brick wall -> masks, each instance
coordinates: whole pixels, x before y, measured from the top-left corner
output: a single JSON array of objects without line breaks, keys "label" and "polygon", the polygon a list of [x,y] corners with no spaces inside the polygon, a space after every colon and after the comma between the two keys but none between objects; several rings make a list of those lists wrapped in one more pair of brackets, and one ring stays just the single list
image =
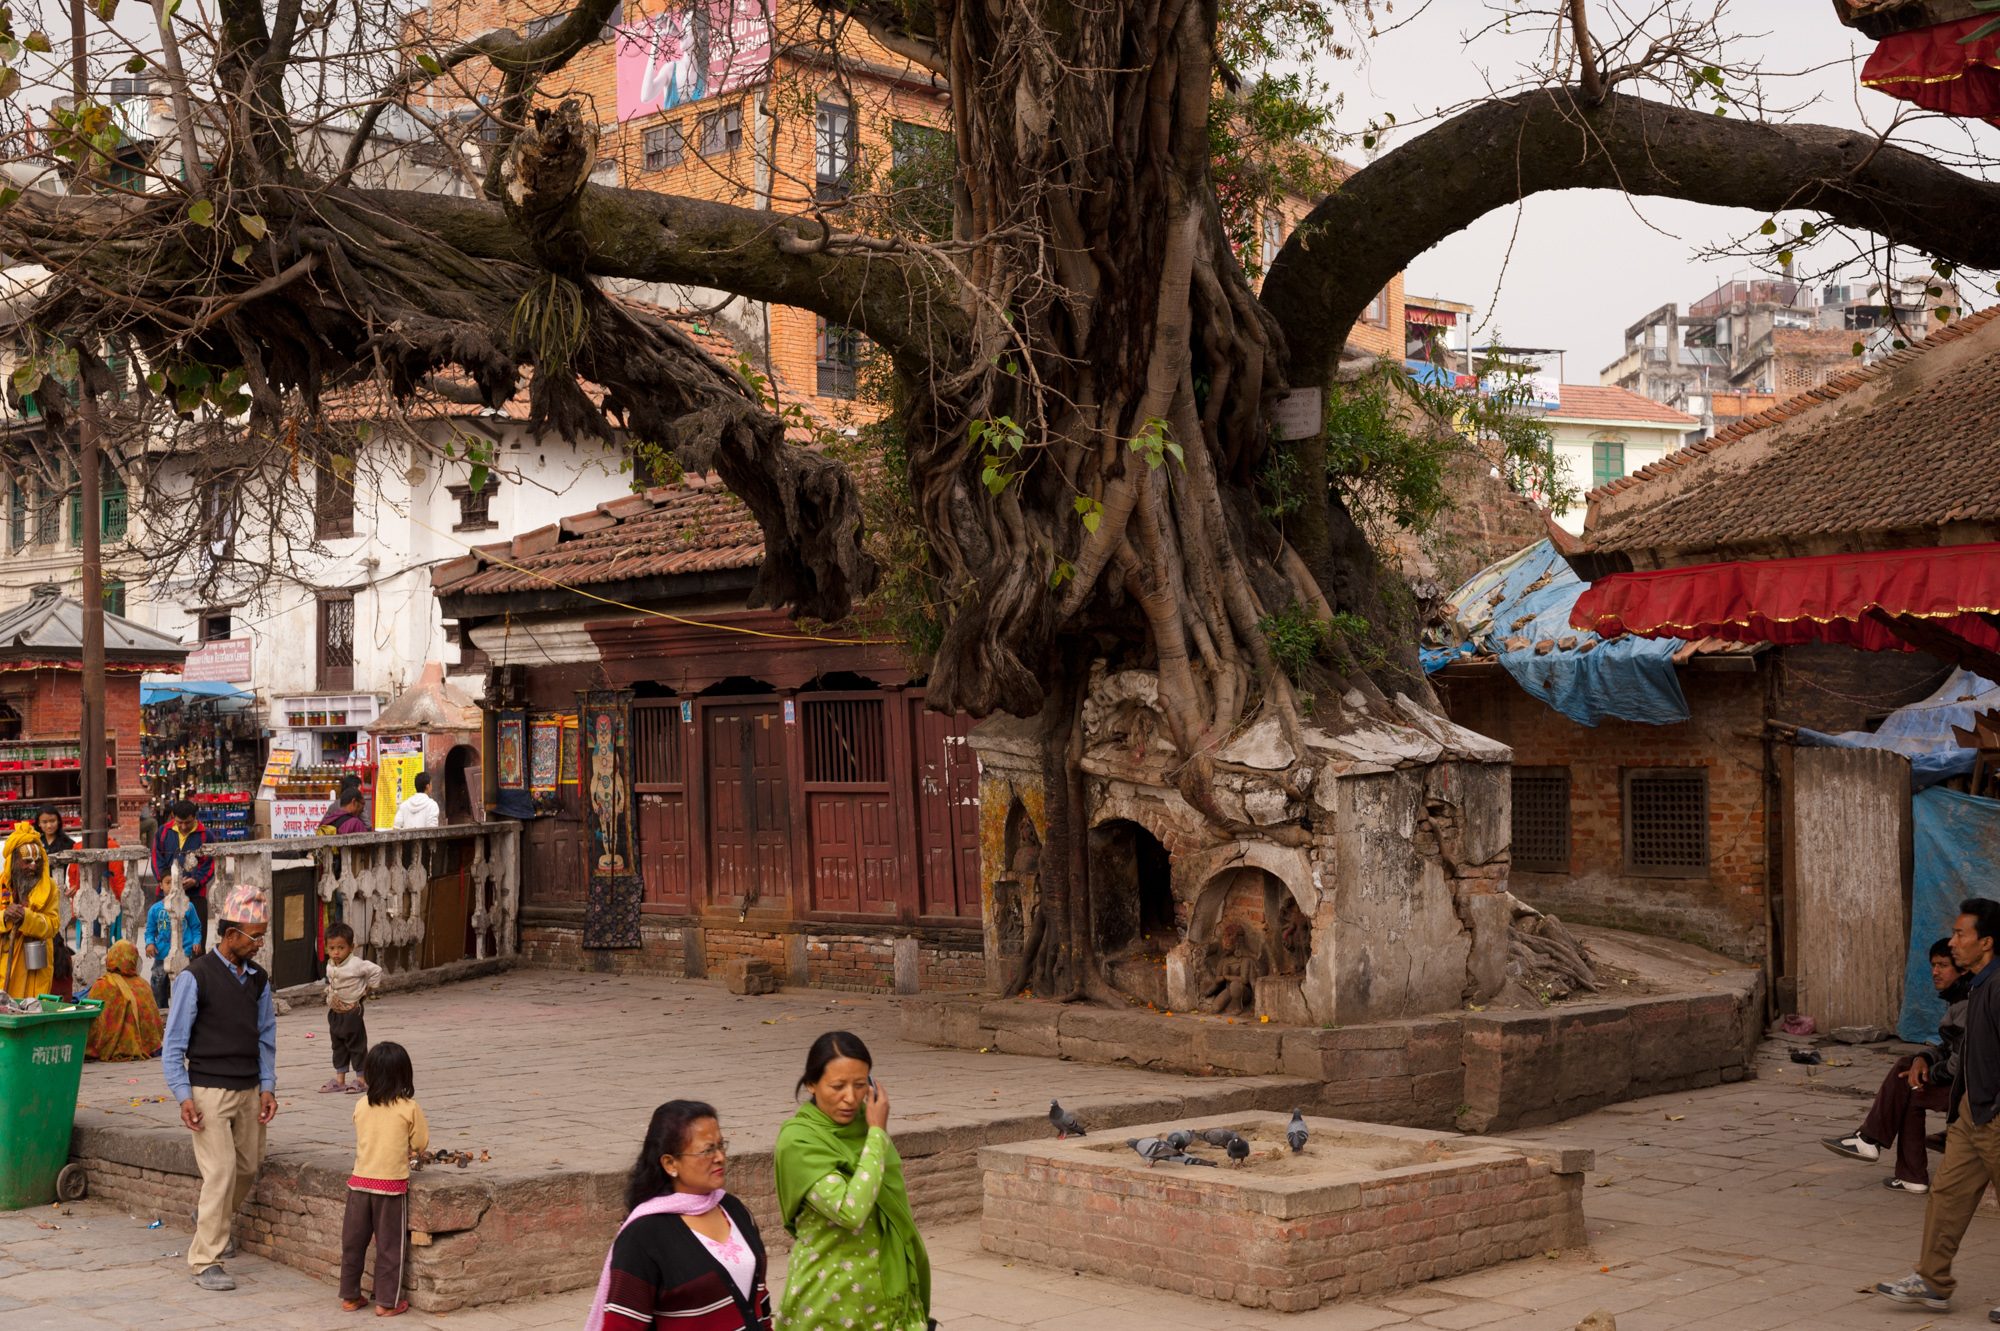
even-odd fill
[{"label": "brick wall", "polygon": [[[1566,768],[1570,777],[1570,872],[1535,874],[1514,866],[1509,886],[1521,899],[1566,919],[1683,939],[1746,961],[1763,957],[1766,947],[1765,904],[1766,810],[1762,732],[1766,683],[1761,670],[1719,671],[1696,665],[1679,670],[1692,719],[1676,725],[1658,727],[1608,719],[1594,728],[1575,724],[1536,699],[1496,665],[1473,667],[1477,674],[1448,671],[1438,678],[1440,695],[1452,720],[1513,747],[1516,767]],[[1634,768],[1701,768],[1707,775],[1709,867],[1696,877],[1666,877],[1632,873],[1626,866],[1622,772]]]},{"label": "brick wall", "polygon": [[1086,1270],[1187,1295],[1297,1313],[1340,1299],[1371,1295],[1585,1242],[1581,1192],[1589,1152],[1555,1152],[1553,1158],[1531,1158],[1489,1149],[1339,1181],[1310,1191],[1252,1182],[1250,1173],[1130,1166],[1084,1147],[998,1148],[981,1153],[985,1194],[981,1226],[982,1246],[990,1251],[1072,1271]]},{"label": "brick wall", "polygon": [[[112,835],[124,845],[138,843],[138,817],[146,802],[141,760],[140,676],[131,672],[109,672],[106,678],[106,727],[112,738],[117,777],[113,783],[119,809]],[[3,697],[22,716],[22,738],[74,742],[82,733],[80,674],[74,670],[42,669],[13,676]]]},{"label": "brick wall", "polygon": [[580,924],[551,917],[525,922],[521,932],[521,964],[545,969],[688,977],[709,974],[731,959],[749,958],[769,963],[788,985],[851,992],[894,992],[897,940],[916,938],[918,991],[930,992],[977,990],[986,983],[985,956],[978,937],[948,930],[889,933],[844,933],[823,928],[771,930],[719,927],[641,920],[642,947],[628,950],[583,949]]}]

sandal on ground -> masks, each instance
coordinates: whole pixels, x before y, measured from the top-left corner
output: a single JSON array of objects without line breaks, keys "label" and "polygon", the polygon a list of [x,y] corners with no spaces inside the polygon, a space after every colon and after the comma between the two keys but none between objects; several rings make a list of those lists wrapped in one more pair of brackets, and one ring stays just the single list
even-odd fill
[{"label": "sandal on ground", "polygon": [[364,1082],[357,1078],[345,1088],[349,1094],[365,1094],[367,1090],[367,1086]]},{"label": "sandal on ground", "polygon": [[343,1093],[347,1091],[348,1087],[346,1083],[336,1080],[330,1080],[319,1088],[319,1093]]},{"label": "sandal on ground", "polygon": [[408,1311],[411,1305],[406,1301],[401,1301],[393,1307],[378,1306],[376,1310],[376,1317],[391,1317],[400,1315]]},{"label": "sandal on ground", "polygon": [[341,1307],[344,1312],[352,1312],[357,1311],[368,1305],[368,1300],[361,1298],[341,1299]]}]

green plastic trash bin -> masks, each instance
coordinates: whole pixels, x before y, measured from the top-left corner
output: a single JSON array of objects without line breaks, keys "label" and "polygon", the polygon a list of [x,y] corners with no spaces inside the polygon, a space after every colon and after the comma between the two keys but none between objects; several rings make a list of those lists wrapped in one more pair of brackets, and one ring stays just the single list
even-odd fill
[{"label": "green plastic trash bin", "polygon": [[104,1005],[98,1000],[64,1000],[54,995],[41,995],[42,1012],[34,1014],[0,1013],[0,1103],[7,1107],[0,1119],[0,1211],[48,1204],[56,1199],[56,1181],[67,1160],[89,1028]]}]

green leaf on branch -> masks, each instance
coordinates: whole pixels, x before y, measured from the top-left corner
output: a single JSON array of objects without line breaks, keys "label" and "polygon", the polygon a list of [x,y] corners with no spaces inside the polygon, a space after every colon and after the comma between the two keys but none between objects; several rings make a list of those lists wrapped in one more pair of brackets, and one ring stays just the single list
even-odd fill
[{"label": "green leaf on branch", "polygon": [[240,214],[237,219],[239,225],[255,242],[264,239],[267,234],[267,224],[261,216],[256,214]]},{"label": "green leaf on branch", "polygon": [[107,22],[112,21],[118,5],[118,0],[96,0],[95,11],[100,20]]},{"label": "green leaf on branch", "polygon": [[253,249],[252,245],[246,242],[238,245],[232,250],[231,258],[233,263],[239,266],[246,266]]},{"label": "green leaf on branch", "polygon": [[442,74],[442,65],[435,57],[425,52],[419,52],[416,57],[416,62],[419,68],[427,74],[434,76]]},{"label": "green leaf on branch", "polygon": [[1048,584],[1051,590],[1059,588],[1073,576],[1075,571],[1073,566],[1068,560],[1058,560],[1049,575]]},{"label": "green leaf on branch", "polygon": [[1774,219],[1767,219],[1759,228],[1760,234],[1768,236],[1776,234],[1778,228]]},{"label": "green leaf on branch", "polygon": [[22,41],[21,46],[27,51],[39,53],[49,53],[52,49],[52,45],[47,35],[39,30],[33,30]]},{"label": "green leaf on branch", "polygon": [[481,492],[486,488],[490,474],[490,468],[485,463],[479,463],[472,466],[469,471],[468,480],[469,489],[476,494]]},{"label": "green leaf on branch", "polygon": [[168,383],[165,375],[157,371],[147,373],[145,377],[145,383],[149,390],[156,394],[163,393]]},{"label": "green leaf on branch", "polygon": [[19,71],[11,66],[0,70],[0,99],[11,98],[20,89],[22,81]]},{"label": "green leaf on branch", "polygon": [[1101,525],[1104,509],[1102,502],[1089,496],[1079,495],[1073,502],[1074,511],[1079,515],[1086,531],[1095,535]]},{"label": "green leaf on branch", "polygon": [[148,59],[142,55],[135,55],[125,63],[124,68],[128,74],[140,74],[145,72],[148,66]]},{"label": "green leaf on branch", "polygon": [[212,227],[214,219],[214,203],[207,199],[198,199],[190,205],[188,214],[190,221],[199,226]]},{"label": "green leaf on branch", "polygon": [[21,197],[22,191],[17,187],[10,186],[0,189],[0,212],[10,207]]}]

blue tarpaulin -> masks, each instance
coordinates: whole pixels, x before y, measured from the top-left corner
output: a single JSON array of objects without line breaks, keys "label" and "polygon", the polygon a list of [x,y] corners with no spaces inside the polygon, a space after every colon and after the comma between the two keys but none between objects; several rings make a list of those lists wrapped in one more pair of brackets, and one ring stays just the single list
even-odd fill
[{"label": "blue tarpaulin", "polygon": [[1932,943],[1949,935],[1961,901],[1973,897],[2000,898],[2000,802],[1936,786],[1916,793],[1913,803],[1913,867],[1911,930],[1903,1004],[1897,1034],[1913,1043],[1935,1041],[1944,1010],[1931,983],[1928,956]]},{"label": "blue tarpaulin", "polygon": [[251,700],[253,694],[232,684],[216,681],[179,681],[169,684],[141,684],[141,705],[152,705],[177,698],[194,697]]},{"label": "blue tarpaulin", "polygon": [[[1687,645],[1679,639],[1650,639],[1627,635],[1609,641],[1569,625],[1570,610],[1589,584],[1580,580],[1547,539],[1477,574],[1452,596],[1449,610],[1464,640],[1422,652],[1423,668],[1433,672],[1475,649],[1492,654],[1524,689],[1578,724],[1594,726],[1607,717],[1661,726],[1686,721],[1690,714],[1675,672],[1674,656]],[[1541,653],[1535,648],[1542,641],[1555,644]],[[1509,650],[1509,639],[1527,644]]]},{"label": "blue tarpaulin", "polygon": [[1960,747],[1953,733],[1954,727],[1972,728],[1975,714],[2000,708],[2000,687],[1968,671],[1959,668],[1932,696],[1891,713],[1874,731],[1827,733],[1801,728],[1797,734],[1801,742],[1822,746],[1889,749],[1904,754],[1911,762],[1913,784],[1920,789],[1972,771],[1976,751]]}]

